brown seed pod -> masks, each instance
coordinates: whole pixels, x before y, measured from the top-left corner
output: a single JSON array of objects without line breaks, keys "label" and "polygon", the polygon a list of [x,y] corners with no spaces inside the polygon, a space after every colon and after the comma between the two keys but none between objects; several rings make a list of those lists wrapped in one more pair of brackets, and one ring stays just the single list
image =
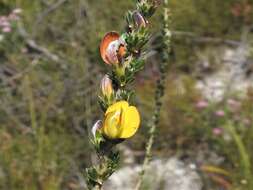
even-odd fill
[{"label": "brown seed pod", "polygon": [[125,47],[123,43],[122,43],[120,39],[120,35],[116,32],[110,32],[106,34],[102,40],[101,44],[100,45],[100,53],[102,58],[105,63],[110,65],[119,63],[119,59],[120,59],[124,56],[125,52]]}]

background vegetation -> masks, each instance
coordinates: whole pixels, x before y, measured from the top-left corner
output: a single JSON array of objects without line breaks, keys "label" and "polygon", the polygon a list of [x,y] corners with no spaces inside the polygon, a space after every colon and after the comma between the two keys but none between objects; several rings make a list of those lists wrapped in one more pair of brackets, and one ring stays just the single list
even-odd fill
[{"label": "background vegetation", "polygon": [[[31,1],[19,0],[0,0],[0,16],[9,16],[17,7],[22,10],[17,19],[10,21],[10,32],[3,31],[4,25],[0,30],[0,189],[27,190],[38,189],[48,190],[63,189],[85,189],[85,180],[82,174],[82,169],[89,165],[93,158],[93,154],[89,144],[88,134],[93,123],[100,116],[96,97],[102,75],[106,70],[99,55],[98,48],[101,39],[106,32],[113,30],[120,31],[125,27],[123,20],[125,11],[134,6],[134,1],[104,0],[35,0]],[[207,183],[206,189],[223,187],[241,190],[252,189],[253,173],[253,122],[253,91],[249,88],[244,98],[238,97],[236,93],[227,94],[222,101],[217,102],[207,101],[195,87],[196,80],[207,73],[198,71],[199,53],[204,52],[210,62],[209,72],[215,72],[221,65],[215,61],[216,54],[211,54],[216,47],[233,46],[240,42],[242,33],[245,28],[252,27],[253,9],[253,0],[247,0],[170,0],[170,7],[173,14],[173,54],[167,79],[163,109],[154,151],[155,156],[166,157],[176,155],[185,160],[190,160],[201,164],[215,164],[211,162],[203,163],[196,158],[196,152],[201,152],[207,159],[210,152],[214,152],[224,159],[216,167],[228,171],[231,175],[219,176],[219,180],[213,180],[205,171]],[[157,49],[161,25],[160,11],[150,23],[154,34],[147,51],[156,52],[155,57],[150,58],[144,71],[140,73],[134,86],[137,92],[136,100],[141,110],[143,119],[142,128],[134,138],[126,145],[136,152],[143,152],[147,135],[147,122],[152,111],[155,80],[157,76],[156,58],[160,57]],[[138,158],[136,162],[141,161],[143,157],[142,153]]]}]

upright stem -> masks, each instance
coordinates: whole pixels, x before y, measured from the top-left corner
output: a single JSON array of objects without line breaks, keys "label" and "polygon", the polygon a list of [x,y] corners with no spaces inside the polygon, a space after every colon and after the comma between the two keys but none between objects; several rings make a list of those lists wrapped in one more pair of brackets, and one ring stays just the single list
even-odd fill
[{"label": "upright stem", "polygon": [[102,190],[102,186],[100,185],[94,185],[96,186],[92,189],[95,190]]},{"label": "upright stem", "polygon": [[229,123],[225,125],[225,127],[231,135],[237,147],[239,155],[240,155],[241,161],[241,165],[243,169],[243,173],[246,180],[247,180],[249,189],[251,189],[253,188],[253,184],[252,180],[253,174],[251,171],[251,163],[249,155],[247,152],[246,148],[241,137],[236,131],[234,127],[230,121]]},{"label": "upright stem", "polygon": [[135,190],[137,190],[141,189],[143,183],[143,179],[151,157],[152,145],[153,147],[155,136],[156,131],[160,118],[160,112],[162,104],[162,98],[164,95],[165,83],[167,67],[168,67],[168,62],[171,49],[171,33],[169,29],[170,22],[170,20],[171,22],[169,9],[167,8],[168,4],[168,0],[164,0],[163,24],[163,31],[162,29],[163,36],[163,46],[162,63],[159,64],[159,68],[160,76],[158,80],[157,81],[155,97],[155,106],[154,111],[150,125],[150,129],[149,133],[150,135],[146,145],[146,151],[144,160],[142,168],[139,179],[135,188]]}]

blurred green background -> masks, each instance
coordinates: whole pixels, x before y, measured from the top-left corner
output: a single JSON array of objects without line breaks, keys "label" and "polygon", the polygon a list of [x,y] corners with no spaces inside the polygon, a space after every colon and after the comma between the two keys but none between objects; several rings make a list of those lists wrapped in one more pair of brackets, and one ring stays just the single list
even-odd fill
[{"label": "blurred green background", "polygon": [[[113,30],[123,32],[125,25],[124,16],[127,10],[134,8],[134,1],[129,0],[0,0],[0,189],[21,190],[25,189],[29,190],[38,189],[46,190],[67,189],[85,189],[83,172],[85,167],[90,165],[95,154],[89,142],[89,132],[92,125],[102,114],[97,103],[97,95],[99,91],[99,83],[103,75],[108,69],[101,60],[98,49],[100,41],[106,32]],[[253,91],[249,86],[242,92],[229,91],[218,101],[206,97],[196,86],[197,82],[221,70],[223,59],[221,55],[228,49],[235,52],[242,44],[249,49],[247,56],[247,69],[242,84],[250,77],[253,70],[252,64],[252,50],[253,0],[168,0],[173,17],[173,52],[168,73],[162,115],[154,148],[154,156],[165,158],[176,155],[182,159],[196,161],[196,153],[207,155],[202,152],[214,152],[225,160],[214,167],[228,171],[232,175],[224,177],[220,176],[220,180],[213,180],[202,171],[208,182],[205,189],[225,189],[252,190],[250,184],[253,179],[253,114]],[[133,86],[136,91],[135,99],[142,114],[142,126],[137,135],[124,144],[134,152],[139,152],[135,163],[141,163],[148,132],[147,124],[153,109],[154,88],[158,73],[157,65],[160,55],[158,49],[160,37],[162,7],[150,22],[153,37],[146,50],[156,54],[148,59],[145,69],[137,77]],[[202,60],[208,61],[208,66],[203,67]],[[201,164],[213,164],[203,159]],[[247,32],[245,41],[243,33]],[[7,19],[9,23],[3,23]]]}]

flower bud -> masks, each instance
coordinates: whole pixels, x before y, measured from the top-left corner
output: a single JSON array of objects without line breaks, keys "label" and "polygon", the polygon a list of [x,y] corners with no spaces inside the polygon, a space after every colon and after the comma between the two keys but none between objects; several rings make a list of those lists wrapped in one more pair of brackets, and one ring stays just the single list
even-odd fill
[{"label": "flower bud", "polygon": [[113,92],[112,82],[108,75],[105,75],[101,81],[101,88],[103,96],[107,97],[109,99],[112,95],[114,91]]},{"label": "flower bud", "polygon": [[96,121],[96,122],[93,126],[91,131],[93,136],[94,136],[95,139],[96,135],[96,134],[98,130],[102,128],[102,122],[103,121],[100,120]]},{"label": "flower bud", "polygon": [[138,28],[142,27],[146,27],[146,23],[147,24],[144,18],[141,14],[142,13],[137,12],[139,11],[134,11],[133,14],[133,18],[135,26]]}]

